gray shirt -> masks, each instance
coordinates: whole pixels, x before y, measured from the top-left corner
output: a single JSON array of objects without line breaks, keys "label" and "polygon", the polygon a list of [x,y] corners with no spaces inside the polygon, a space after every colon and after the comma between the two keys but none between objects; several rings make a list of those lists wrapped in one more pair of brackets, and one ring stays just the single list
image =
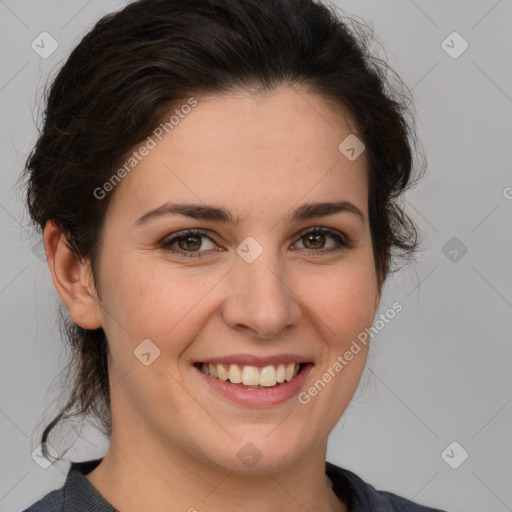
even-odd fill
[{"label": "gray shirt", "polygon": [[[340,500],[347,503],[348,512],[444,512],[438,509],[428,508],[386,491],[378,491],[351,472],[326,461],[326,472],[333,484],[333,490]],[[61,488],[50,492],[23,512],[120,512],[109,503],[84,476],[90,472],[100,463],[102,459],[83,462],[75,462],[71,464],[65,483]]]}]

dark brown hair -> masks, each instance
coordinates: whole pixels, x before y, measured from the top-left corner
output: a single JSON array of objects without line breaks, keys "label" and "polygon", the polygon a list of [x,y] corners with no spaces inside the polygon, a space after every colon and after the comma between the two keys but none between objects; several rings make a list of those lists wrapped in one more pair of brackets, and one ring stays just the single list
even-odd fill
[{"label": "dark brown hair", "polygon": [[[96,286],[99,291],[97,260],[105,214],[114,191],[99,200],[94,194],[115,172],[137,144],[150,135],[162,120],[191,97],[243,90],[266,94],[281,85],[306,88],[348,111],[366,147],[369,178],[369,218],[375,264],[381,285],[393,269],[389,264],[397,258],[409,258],[418,247],[417,230],[398,202],[404,190],[416,181],[413,177],[416,140],[411,102],[404,85],[387,64],[370,51],[374,35],[365,26],[351,18],[338,16],[335,9],[313,0],[140,0],[129,4],[121,11],[104,17],[85,35],[56,76],[46,96],[46,109],[38,140],[27,160],[24,172],[27,207],[34,225],[42,231],[51,218],[65,234],[70,247],[81,261],[90,260]],[[43,451],[49,434],[58,422],[69,417],[93,414],[106,435],[111,436],[107,341],[103,329],[86,330],[73,323],[70,318],[62,318],[63,336],[68,340],[71,353],[68,370],[72,383],[68,401],[42,434]]]}]

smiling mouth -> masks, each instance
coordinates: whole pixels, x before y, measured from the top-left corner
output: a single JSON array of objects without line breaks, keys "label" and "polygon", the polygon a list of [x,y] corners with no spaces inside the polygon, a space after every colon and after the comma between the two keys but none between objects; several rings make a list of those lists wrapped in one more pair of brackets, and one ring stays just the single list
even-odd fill
[{"label": "smiling mouth", "polygon": [[198,362],[193,365],[198,368],[205,374],[222,381],[226,381],[244,388],[253,389],[265,389],[274,388],[292,380],[299,374],[306,365],[303,363],[294,363],[274,365],[268,365],[264,367],[258,367],[249,365],[225,364],[217,364]]}]

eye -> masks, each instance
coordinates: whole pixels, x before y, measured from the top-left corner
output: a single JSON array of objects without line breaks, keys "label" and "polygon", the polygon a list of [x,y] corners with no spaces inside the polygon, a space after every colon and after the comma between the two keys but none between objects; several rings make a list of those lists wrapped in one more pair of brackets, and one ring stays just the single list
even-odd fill
[{"label": "eye", "polygon": [[[160,245],[161,248],[172,253],[177,253],[186,257],[200,258],[204,256],[202,253],[214,250],[215,244],[206,232],[198,230],[187,230],[176,234],[169,238],[163,240]],[[202,240],[207,239],[206,245]]]},{"label": "eye", "polygon": [[[351,242],[339,232],[330,229],[319,227],[315,227],[301,234],[297,243],[301,242],[306,250],[322,254],[343,250],[352,246]],[[326,248],[327,242],[330,238],[331,242]]]},{"label": "eye", "polygon": [[[160,244],[160,248],[177,255],[192,258],[201,258],[211,254],[211,251],[217,251],[223,249],[216,249],[216,244],[206,232],[199,230],[186,230],[175,234],[163,240]],[[321,255],[332,252],[339,251],[352,247],[352,243],[342,234],[334,230],[320,227],[315,227],[301,233],[296,244],[302,243],[303,247],[298,250],[306,250],[309,254]],[[328,243],[330,239],[332,243]]]}]

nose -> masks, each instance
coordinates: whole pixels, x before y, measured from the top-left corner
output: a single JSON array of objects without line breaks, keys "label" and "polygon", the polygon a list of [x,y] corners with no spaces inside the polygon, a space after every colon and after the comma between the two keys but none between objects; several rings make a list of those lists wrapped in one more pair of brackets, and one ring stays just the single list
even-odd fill
[{"label": "nose", "polygon": [[224,321],[231,329],[251,335],[260,339],[276,339],[286,328],[290,328],[299,324],[302,317],[302,311],[300,302],[294,290],[294,283],[290,282],[284,269],[284,262],[280,261],[277,255],[273,256],[270,250],[263,252],[254,262],[248,263],[241,258],[237,256],[232,270],[229,274],[228,290],[229,294],[224,303],[222,313]]}]

